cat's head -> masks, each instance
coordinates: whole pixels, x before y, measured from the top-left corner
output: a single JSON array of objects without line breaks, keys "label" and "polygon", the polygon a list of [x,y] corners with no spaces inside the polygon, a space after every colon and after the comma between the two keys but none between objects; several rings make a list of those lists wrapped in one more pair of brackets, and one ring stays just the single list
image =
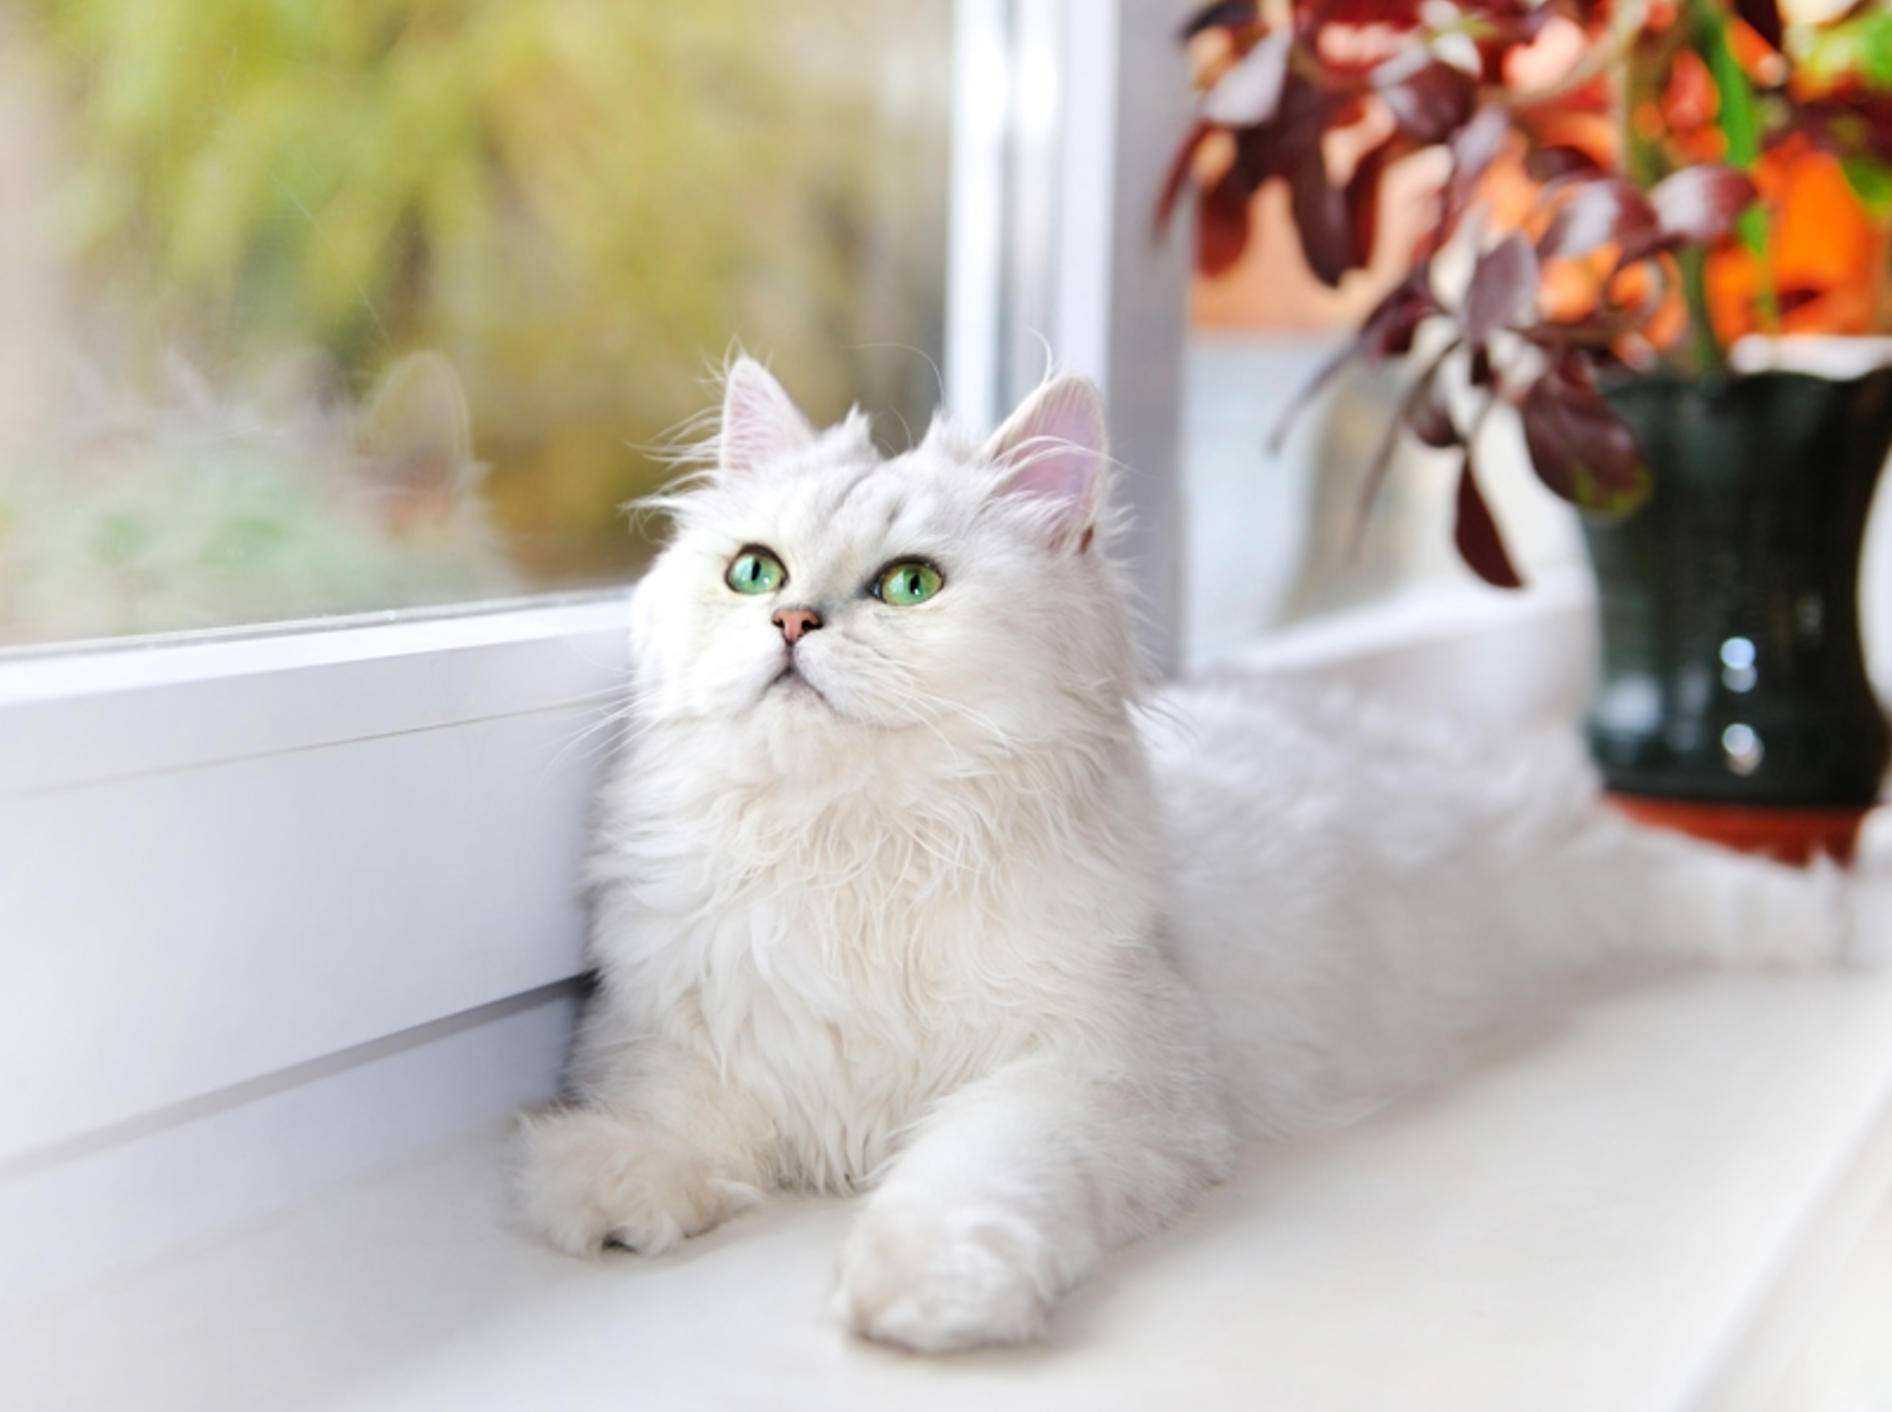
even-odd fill
[{"label": "cat's head", "polygon": [[674,536],[638,590],[632,615],[639,716],[648,721],[693,721],[726,726],[733,738],[816,749],[872,734],[902,733],[983,760],[1116,726],[1136,675],[1118,574],[1107,555],[1105,416],[1095,387],[1073,376],[1046,382],[982,445],[937,418],[920,444],[904,455],[882,457],[858,412],[825,432],[813,428],[766,369],[744,357],[729,369],[712,465],[684,490],[660,499],[675,519]]}]

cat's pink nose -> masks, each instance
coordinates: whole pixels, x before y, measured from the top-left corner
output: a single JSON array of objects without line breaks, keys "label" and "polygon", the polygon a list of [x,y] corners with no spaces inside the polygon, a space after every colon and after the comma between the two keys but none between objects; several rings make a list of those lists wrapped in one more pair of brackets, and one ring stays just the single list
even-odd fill
[{"label": "cat's pink nose", "polygon": [[818,613],[807,608],[787,608],[777,610],[770,619],[781,631],[786,642],[793,646],[804,633],[819,630],[824,624]]}]

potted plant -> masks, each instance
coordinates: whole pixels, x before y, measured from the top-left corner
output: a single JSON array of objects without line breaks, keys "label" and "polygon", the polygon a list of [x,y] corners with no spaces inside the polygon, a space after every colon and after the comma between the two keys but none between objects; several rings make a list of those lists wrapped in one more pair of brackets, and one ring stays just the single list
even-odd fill
[{"label": "potted plant", "polygon": [[1247,247],[1256,190],[1281,180],[1308,268],[1330,286],[1369,263],[1387,169],[1421,153],[1442,153],[1437,220],[1412,255],[1409,273],[1380,300],[1320,382],[1347,364],[1405,360],[1412,371],[1368,481],[1376,489],[1402,436],[1456,457],[1456,545],[1468,565],[1495,586],[1521,582],[1480,485],[1480,432],[1493,413],[1517,416],[1536,477],[1582,511],[1600,586],[1603,668],[1588,735],[1610,788],[1639,811],[1726,840],[1792,854],[1845,849],[1887,766],[1888,731],[1865,674],[1854,599],[1866,511],[1892,436],[1892,375],[1874,344],[1805,343],[1788,334],[1876,332],[1887,324],[1885,213],[1892,208],[1892,15],[1879,6],[1820,0],[1821,16],[1780,11],[1772,0],[1587,3],[1583,0],[1227,1],[1203,8],[1185,28],[1203,98],[1160,199],[1158,225],[1194,190],[1198,268],[1215,275]]}]

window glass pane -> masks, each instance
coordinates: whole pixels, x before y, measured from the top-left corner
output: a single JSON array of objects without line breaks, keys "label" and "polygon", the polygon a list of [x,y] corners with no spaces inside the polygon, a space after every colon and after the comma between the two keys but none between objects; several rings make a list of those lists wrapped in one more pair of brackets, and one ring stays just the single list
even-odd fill
[{"label": "window glass pane", "polygon": [[0,643],[38,642],[435,604],[623,579],[635,570],[652,530],[618,508],[665,477],[664,441],[714,396],[707,378],[735,341],[769,359],[812,413],[830,416],[859,401],[896,445],[936,400],[942,320],[951,18],[949,0],[886,6],[865,0],[759,5],[742,0],[361,0],[345,5],[256,0],[0,0],[0,453]]},{"label": "window glass pane", "polygon": [[[1218,276],[1195,275],[1191,292],[1182,407],[1185,426],[1181,471],[1188,514],[1183,614],[1189,658],[1206,662],[1266,631],[1401,596],[1476,588],[1479,582],[1460,558],[1451,536],[1459,467],[1453,452],[1429,450],[1401,437],[1382,477],[1373,468],[1412,371],[1402,364],[1352,368],[1310,398],[1308,388],[1368,312],[1407,272],[1411,251],[1436,217],[1436,189],[1444,171],[1431,155],[1392,166],[1382,189],[1374,261],[1333,290],[1323,286],[1305,263],[1282,184],[1264,185],[1249,208],[1252,236],[1239,261]],[[1527,463],[1515,421],[1499,415],[1480,442],[1479,479],[1529,585],[1585,568],[1575,516],[1568,506],[1545,492]],[[1286,420],[1292,431],[1278,449],[1265,449]]]},{"label": "window glass pane", "polygon": [[[1357,322],[1403,274],[1402,260],[1430,216],[1430,171],[1395,167],[1383,199],[1374,266],[1331,291],[1309,271],[1297,243],[1286,190],[1272,182],[1253,198],[1250,243],[1235,266],[1213,278],[1197,271],[1192,282],[1183,382],[1184,452],[1181,465],[1191,550],[1185,565],[1185,615],[1189,657],[1207,661],[1265,631],[1323,611],[1361,603],[1387,590],[1386,555],[1364,559],[1352,543],[1360,475],[1374,456],[1398,382],[1396,370],[1344,377],[1329,394],[1309,401],[1305,391]],[[1372,511],[1384,520],[1413,487],[1411,476],[1388,479]],[[1292,409],[1295,434],[1273,451],[1270,437]],[[1424,531],[1410,539],[1417,550],[1430,549],[1432,524],[1419,507]]]}]

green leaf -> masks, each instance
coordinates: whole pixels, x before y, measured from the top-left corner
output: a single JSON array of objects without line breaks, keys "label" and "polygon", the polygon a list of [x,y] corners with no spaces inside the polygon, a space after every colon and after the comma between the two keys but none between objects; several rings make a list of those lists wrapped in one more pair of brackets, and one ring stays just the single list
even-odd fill
[{"label": "green leaf", "polygon": [[1726,161],[1743,170],[1751,170],[1760,154],[1760,122],[1754,91],[1729,42],[1725,18],[1711,11],[1702,18],[1703,49],[1718,96],[1718,123],[1727,142]]},{"label": "green leaf", "polygon": [[1863,154],[1855,154],[1843,158],[1841,164],[1843,173],[1850,187],[1873,216],[1882,216],[1892,212],[1892,167],[1873,157]]},{"label": "green leaf", "polygon": [[[1760,116],[1754,90],[1729,41],[1727,15],[1716,6],[1697,6],[1698,38],[1718,96],[1717,121],[1727,143],[1726,159],[1730,165],[1745,171],[1754,169],[1760,154]],[[1736,226],[1744,243],[1757,258],[1759,278],[1756,294],[1757,311],[1763,327],[1770,328],[1778,322],[1778,304],[1768,252],[1770,229],[1767,208],[1757,204],[1742,216]]]},{"label": "green leaf", "polygon": [[1892,12],[1878,10],[1866,14],[1845,27],[1852,31],[1855,44],[1855,59],[1859,73],[1870,84],[1881,87],[1892,86]]},{"label": "green leaf", "polygon": [[1637,509],[1648,499],[1653,484],[1646,463],[1637,461],[1632,473],[1632,483],[1628,485],[1612,485],[1595,476],[1587,467],[1577,467],[1575,504],[1594,519],[1605,522],[1620,521]]}]

